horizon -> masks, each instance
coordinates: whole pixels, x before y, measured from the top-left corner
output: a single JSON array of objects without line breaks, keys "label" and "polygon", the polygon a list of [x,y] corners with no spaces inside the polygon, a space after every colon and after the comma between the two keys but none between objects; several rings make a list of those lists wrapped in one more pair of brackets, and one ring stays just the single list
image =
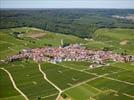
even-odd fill
[{"label": "horizon", "polygon": [[10,9],[35,9],[33,8],[38,9],[134,9],[134,1],[130,0],[112,0],[114,1],[108,0],[110,1],[106,0],[93,0],[95,1],[91,0],[42,0],[38,1],[34,0],[25,0],[21,1],[17,0],[0,0],[1,4],[0,2],[0,9],[7,9],[5,8]]},{"label": "horizon", "polygon": [[72,10],[70,9],[80,10],[78,9],[83,10],[87,9],[91,10],[89,9],[94,10],[134,10],[134,8],[0,8],[0,10],[7,10],[5,9],[10,10],[35,10],[33,9],[38,10],[48,10],[46,9],[53,10],[59,10],[57,9],[62,10],[63,9],[64,10],[65,9],[70,10],[68,9]]}]

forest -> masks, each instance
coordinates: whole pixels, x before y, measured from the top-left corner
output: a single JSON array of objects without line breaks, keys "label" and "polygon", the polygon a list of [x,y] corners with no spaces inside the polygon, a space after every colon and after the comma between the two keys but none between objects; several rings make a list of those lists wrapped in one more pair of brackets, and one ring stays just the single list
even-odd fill
[{"label": "forest", "polygon": [[85,9],[9,9],[1,9],[0,12],[0,29],[12,28],[19,27],[34,27],[49,31],[54,32],[56,32],[64,34],[69,34],[78,36],[82,38],[91,38],[93,33],[98,29],[101,28],[134,28],[134,21],[125,19],[119,19],[111,17],[114,15],[125,16],[132,14],[134,14],[134,10],[128,9]]}]

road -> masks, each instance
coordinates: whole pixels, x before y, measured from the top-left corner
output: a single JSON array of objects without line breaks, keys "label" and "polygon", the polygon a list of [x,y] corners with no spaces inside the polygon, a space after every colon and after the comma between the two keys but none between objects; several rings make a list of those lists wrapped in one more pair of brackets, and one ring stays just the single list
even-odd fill
[{"label": "road", "polygon": [[25,100],[29,100],[27,96],[17,87],[13,78],[11,74],[10,75],[10,71],[9,73],[6,69],[3,68],[0,68],[1,69],[7,73],[11,81],[13,86],[25,99]]},{"label": "road", "polygon": [[45,72],[42,71],[41,66],[42,65],[38,64],[39,70],[43,75],[45,80],[48,82],[59,91],[59,93],[56,99],[57,100],[59,100],[60,96],[63,91],[61,89],[48,79],[45,73]]}]

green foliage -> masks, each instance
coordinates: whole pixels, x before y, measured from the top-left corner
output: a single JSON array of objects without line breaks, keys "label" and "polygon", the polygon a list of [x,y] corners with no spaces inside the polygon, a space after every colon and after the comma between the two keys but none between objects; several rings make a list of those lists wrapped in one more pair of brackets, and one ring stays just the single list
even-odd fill
[{"label": "green foliage", "polygon": [[22,27],[31,27],[42,28],[40,29],[56,32],[66,34],[70,34],[78,36],[84,38],[91,38],[96,29],[101,28],[116,28],[114,27],[123,28],[134,28],[133,23],[134,25],[134,22],[127,20],[113,18],[112,15],[117,15],[124,16],[129,14],[133,14],[133,10],[124,10],[119,9],[114,10],[110,9],[106,10],[107,9],[99,9],[101,10],[95,9],[54,9],[56,10],[50,9],[41,10],[33,9],[29,10],[25,9],[27,10],[1,10],[0,13],[0,21],[1,19],[0,27],[1,29],[5,28]]},{"label": "green foliage", "polygon": [[71,44],[67,43],[65,43],[64,42],[63,47],[69,46]]}]

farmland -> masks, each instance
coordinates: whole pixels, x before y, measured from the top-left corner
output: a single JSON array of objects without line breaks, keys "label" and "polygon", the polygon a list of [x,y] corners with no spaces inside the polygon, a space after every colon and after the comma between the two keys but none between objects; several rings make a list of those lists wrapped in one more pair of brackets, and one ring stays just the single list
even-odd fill
[{"label": "farmland", "polygon": [[[61,39],[65,40],[64,41],[64,43],[79,43],[84,42],[86,41],[82,39],[71,35],[64,35],[56,33],[40,30],[36,28],[30,28],[24,27],[22,28],[5,29],[0,30],[0,47],[1,45],[0,52],[0,59],[3,59],[18,52],[23,49],[28,48],[32,48],[48,46],[57,46],[61,45]],[[39,33],[39,32],[45,35],[43,35],[43,36],[38,39],[39,38],[35,38],[29,37],[29,33],[30,35],[33,34],[31,35],[35,34],[34,35]],[[23,33],[21,34],[20,34],[19,38],[17,38],[11,34],[15,32]]]},{"label": "farmland", "polygon": [[[12,83],[11,83],[9,78],[7,74],[2,70],[0,70],[1,79],[0,82],[1,83],[0,86],[0,91],[1,89],[0,95],[2,100],[14,100],[12,99],[20,100],[24,100],[24,98],[12,87]],[[5,99],[2,99],[3,98]]]},{"label": "farmland", "polygon": [[86,46],[88,48],[94,49],[96,50],[101,49],[105,47],[106,47],[110,50],[113,50],[114,52],[121,53],[125,51],[126,50],[128,54],[134,54],[134,49],[133,51],[134,47],[133,49],[134,45],[134,30],[132,29],[123,29],[117,28],[113,29],[103,28],[104,29],[99,29],[94,33],[93,38],[92,40],[88,40],[90,41],[83,45]]},{"label": "farmland", "polygon": [[[80,71],[73,70],[66,67],[53,64],[44,64],[43,66],[42,64],[42,68],[43,70],[46,74],[50,80],[62,89],[64,89],[74,85],[83,81],[87,81],[86,80],[94,77],[93,75],[80,72]],[[54,74],[51,74],[52,73]],[[69,76],[70,75],[72,76]]]},{"label": "farmland", "polygon": [[[2,68],[6,70],[11,74],[18,89],[22,92],[27,96],[29,100],[55,100],[58,96],[60,94],[60,98],[63,98],[65,100],[71,99],[72,100],[87,100],[91,99],[102,100],[130,100],[134,99],[134,80],[133,76],[134,68],[134,64],[129,62],[125,63],[117,62],[113,62],[107,61],[108,65],[104,65],[100,67],[90,68],[90,65],[93,63],[90,61],[66,61],[59,63],[54,64],[46,62],[35,62],[29,59],[22,60],[8,63],[1,63],[0,68],[0,99],[3,100],[25,100],[25,98],[14,88],[10,78],[8,74]],[[3,60],[10,56],[15,54],[23,49],[30,48],[45,47],[43,46],[57,47],[61,45],[62,38],[65,44],[72,44],[79,43],[87,49],[98,50],[102,50],[106,47],[116,53],[124,53],[126,49],[126,54],[134,54],[133,47],[134,39],[133,35],[134,31],[133,29],[122,29],[118,28],[112,29],[105,28],[99,29],[95,32],[92,39],[84,39],[71,35],[66,35],[30,27],[21,27],[23,28],[18,28],[0,29],[0,59]],[[45,79],[39,69],[39,64],[41,65],[41,69],[46,76]],[[57,87],[62,91],[61,95],[55,87]],[[17,36],[12,34],[17,32]],[[125,41],[124,44],[120,42]]]},{"label": "farmland", "polygon": [[37,99],[39,97],[43,97],[53,94],[57,93],[57,90],[51,86],[48,82],[44,80],[41,74],[42,73],[39,73],[38,69],[37,64],[33,63],[31,61],[27,62],[16,62],[11,64],[5,65],[2,66],[9,71],[12,75],[12,78],[13,76],[15,83],[16,81],[16,84],[20,90],[26,94],[29,99]]}]

